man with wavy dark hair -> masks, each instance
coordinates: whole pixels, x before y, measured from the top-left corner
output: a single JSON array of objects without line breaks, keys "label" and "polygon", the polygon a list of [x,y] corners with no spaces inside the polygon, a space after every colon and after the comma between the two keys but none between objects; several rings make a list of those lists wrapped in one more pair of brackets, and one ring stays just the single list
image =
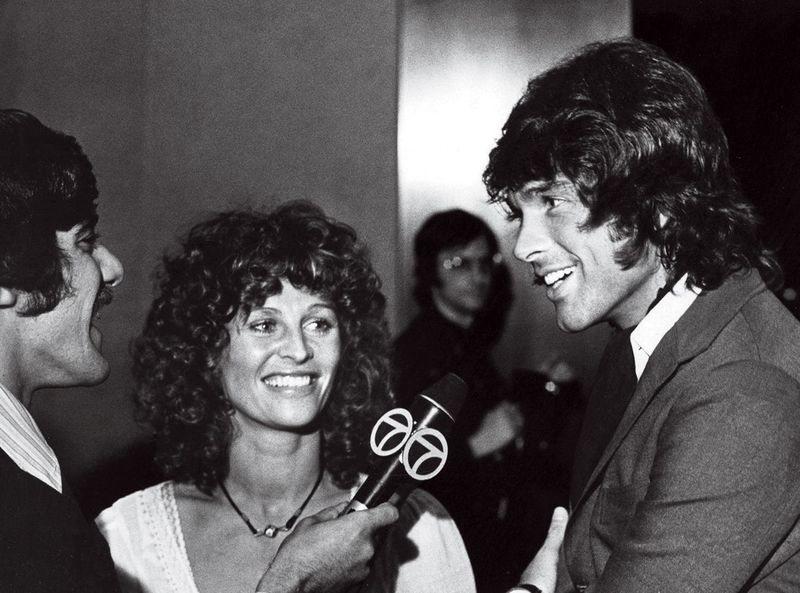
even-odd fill
[{"label": "man with wavy dark hair", "polygon": [[780,268],[758,240],[755,209],[742,195],[730,165],[726,137],[700,85],[689,72],[653,47],[631,39],[593,44],[532,80],[507,120],[483,177],[492,200],[503,204],[519,226],[514,255],[531,266],[537,284],[543,286],[562,330],[576,332],[606,321],[618,329],[608,345],[590,396],[572,475],[571,512],[557,573],[539,555],[523,576],[523,582],[545,590],[629,593],[653,591],[798,591],[800,581],[800,325],[768,288],[780,283]]},{"label": "man with wavy dark hair", "polygon": [[109,288],[122,280],[123,268],[114,255],[98,242],[96,204],[98,195],[91,165],[74,138],[49,129],[29,114],[12,109],[0,111],[0,512],[0,584],[3,591],[117,591],[116,578],[107,548],[97,529],[90,528],[62,480],[58,461],[28,411],[33,394],[38,388],[98,384],[108,376],[108,363],[100,352],[101,336],[93,322],[99,308],[111,300]]},{"label": "man with wavy dark hair", "polygon": [[[33,392],[41,388],[95,385],[106,379],[109,366],[101,351],[101,335],[93,322],[100,307],[110,301],[110,288],[122,281],[123,269],[118,259],[98,241],[96,205],[98,194],[91,164],[73,137],[54,131],[29,114],[18,110],[0,110],[0,514],[0,591],[34,593],[112,593],[120,589],[107,546],[97,528],[87,522],[63,481],[58,461],[29,412]],[[362,578],[374,550],[372,535],[376,529],[396,519],[397,510],[389,505],[334,520],[338,510],[332,507],[298,523],[292,536],[286,540],[262,578],[261,590],[278,593],[333,590]]]}]

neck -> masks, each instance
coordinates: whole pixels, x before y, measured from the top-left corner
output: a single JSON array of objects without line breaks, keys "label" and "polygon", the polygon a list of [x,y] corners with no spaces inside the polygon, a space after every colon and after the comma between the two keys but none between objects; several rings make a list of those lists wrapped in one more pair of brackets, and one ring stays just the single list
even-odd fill
[{"label": "neck", "polygon": [[658,261],[648,257],[639,262],[635,266],[650,265],[653,273],[645,276],[641,284],[627,300],[625,308],[619,311],[609,320],[611,324],[623,330],[638,325],[647,314],[650,307],[658,296],[660,290],[670,282],[670,276],[666,269]]},{"label": "neck", "polygon": [[[22,332],[17,328],[18,321],[17,316],[13,309],[0,307],[0,383],[29,410],[32,398],[33,387],[26,384],[25,379],[26,375],[23,361],[25,349],[25,343],[21,338]],[[4,290],[0,286],[0,293]]]},{"label": "neck", "polygon": [[261,502],[266,510],[284,505],[292,506],[298,499],[305,498],[318,477],[321,466],[321,438],[319,432],[305,435],[274,431],[255,435],[237,427],[237,435],[230,447],[228,475],[225,482],[230,493],[236,498],[246,497]]},{"label": "neck", "polygon": [[476,315],[473,313],[457,309],[451,306],[441,298],[435,287],[432,292],[432,300],[435,307],[440,314],[446,319],[452,323],[464,329],[469,329],[473,323]]}]

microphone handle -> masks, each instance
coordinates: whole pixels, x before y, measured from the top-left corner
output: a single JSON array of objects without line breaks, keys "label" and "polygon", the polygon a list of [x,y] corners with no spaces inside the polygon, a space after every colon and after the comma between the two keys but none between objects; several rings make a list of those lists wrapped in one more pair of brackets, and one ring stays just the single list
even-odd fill
[{"label": "microphone handle", "polygon": [[342,515],[355,511],[368,509],[378,505],[390,499],[394,492],[395,480],[398,468],[401,464],[401,459],[400,455],[396,455],[391,458],[390,465],[376,475],[374,473],[369,475],[365,481],[359,488],[356,494],[341,514]]}]

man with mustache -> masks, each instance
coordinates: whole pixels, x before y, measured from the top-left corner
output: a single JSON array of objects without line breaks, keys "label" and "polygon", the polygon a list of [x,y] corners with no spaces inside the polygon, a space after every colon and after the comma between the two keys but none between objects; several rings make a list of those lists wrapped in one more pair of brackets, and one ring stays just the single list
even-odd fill
[{"label": "man with mustache", "polygon": [[701,86],[690,73],[653,47],[631,39],[594,44],[532,80],[507,120],[483,177],[492,200],[503,204],[519,226],[514,255],[528,264],[555,309],[558,326],[573,333],[604,322],[618,328],[605,351],[590,397],[573,467],[570,516],[556,572],[552,545],[541,552],[522,577],[521,591],[606,593],[689,592],[719,593],[799,591],[800,583],[800,325],[768,288],[778,285],[781,273],[773,256],[757,239],[755,209],[742,195],[729,161],[727,140]]},{"label": "man with mustache", "polygon": [[[86,520],[62,479],[58,460],[28,411],[34,391],[41,388],[97,385],[105,379],[110,367],[101,352],[101,334],[93,322],[100,307],[111,301],[111,288],[121,282],[124,270],[119,260],[98,240],[96,203],[99,196],[91,164],[74,137],[51,130],[27,112],[0,109],[0,514],[0,591],[34,593],[46,592],[107,593],[120,590],[108,548],[94,524]],[[395,520],[398,512],[389,504],[334,520],[340,509],[331,508],[299,523],[292,535],[288,537],[259,584],[260,592],[328,591],[362,579],[374,550],[372,536],[375,530]]]}]

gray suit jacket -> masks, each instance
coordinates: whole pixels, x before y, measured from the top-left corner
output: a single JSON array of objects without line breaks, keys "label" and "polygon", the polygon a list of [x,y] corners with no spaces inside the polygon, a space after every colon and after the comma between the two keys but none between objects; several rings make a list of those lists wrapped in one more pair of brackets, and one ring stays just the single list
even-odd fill
[{"label": "gray suit jacket", "polygon": [[571,513],[559,568],[558,592],[617,593],[679,592],[683,593],[800,592],[800,389],[800,324],[764,285],[758,273],[752,272],[729,278],[719,289],[701,294],[659,344],[648,363],[622,419]]}]

